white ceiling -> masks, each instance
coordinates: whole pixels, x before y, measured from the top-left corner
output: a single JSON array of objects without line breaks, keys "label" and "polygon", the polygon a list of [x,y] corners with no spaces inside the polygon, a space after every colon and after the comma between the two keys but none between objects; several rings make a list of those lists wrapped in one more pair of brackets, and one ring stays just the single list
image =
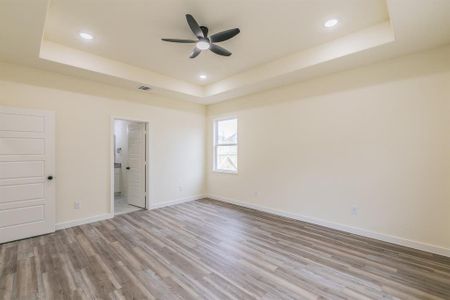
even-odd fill
[{"label": "white ceiling", "polygon": [[[224,1],[202,0],[0,0],[0,61],[12,62],[134,89],[141,84],[149,84],[152,88],[151,92],[205,104],[221,101],[270,88],[327,74],[443,45],[450,43],[450,0],[230,0]],[[214,32],[234,27],[240,27],[242,31],[240,35],[221,44],[234,53],[231,57],[222,57],[209,53],[203,53],[195,60],[188,59],[191,49],[188,45],[165,43],[159,40],[163,37],[188,38],[192,36],[184,18],[185,13],[192,13],[202,25],[207,25]],[[329,18],[340,19],[340,24],[331,30],[324,29],[323,22]],[[96,38],[90,42],[79,39],[79,31],[91,32]],[[206,82],[199,81],[197,77],[200,73],[206,73],[210,76]]]},{"label": "white ceiling", "polygon": [[[312,1],[286,0],[165,0],[161,1],[141,0],[128,1],[94,0],[84,1],[62,0],[51,0],[45,30],[45,38],[50,41],[143,68],[181,80],[199,84],[214,82],[267,62],[335,39],[384,21],[389,20],[385,0],[316,0]],[[166,37],[185,38],[190,39],[194,37],[185,20],[185,13],[191,13],[201,25],[206,25],[212,33],[236,27],[241,28],[241,35],[220,44],[234,53],[231,57],[219,57],[208,50],[195,59],[188,58],[193,48],[193,44],[175,44],[162,42],[161,38]],[[324,22],[332,17],[342,21],[334,28],[330,29],[323,26]],[[78,35],[80,31],[92,33],[96,38],[91,41],[83,41]],[[198,78],[201,73],[208,74],[208,80],[202,81]]]}]

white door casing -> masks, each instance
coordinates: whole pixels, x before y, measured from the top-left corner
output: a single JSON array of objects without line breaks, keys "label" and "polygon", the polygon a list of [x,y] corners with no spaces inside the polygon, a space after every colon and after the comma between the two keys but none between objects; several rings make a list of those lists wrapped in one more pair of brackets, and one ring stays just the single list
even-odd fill
[{"label": "white door casing", "polygon": [[55,117],[53,112],[19,109],[0,106],[0,243],[11,241],[48,233],[55,231],[55,179],[49,181],[48,176],[55,177],[55,152],[54,148],[55,126]]},{"label": "white door casing", "polygon": [[130,122],[128,125],[128,161],[126,170],[127,174],[127,198],[128,204],[140,207],[145,208],[146,204],[146,128],[146,124],[141,122]]}]

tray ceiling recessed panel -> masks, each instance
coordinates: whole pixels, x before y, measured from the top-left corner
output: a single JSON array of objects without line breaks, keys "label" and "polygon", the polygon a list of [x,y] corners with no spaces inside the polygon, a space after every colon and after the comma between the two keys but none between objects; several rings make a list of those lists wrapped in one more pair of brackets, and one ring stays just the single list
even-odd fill
[{"label": "tray ceiling recessed panel", "polygon": [[[207,104],[222,101],[260,91],[412,53],[450,44],[450,0],[221,0],[32,0],[0,0],[0,60],[84,78],[138,91],[138,87],[143,85],[151,87],[151,93]],[[236,27],[242,32],[232,39],[219,44],[234,53],[231,57],[222,57],[205,50],[195,59],[188,58],[192,50],[192,44],[174,44],[161,41],[161,38],[195,38],[184,19],[188,12],[213,33]],[[333,27],[323,26],[332,18],[339,22]]]},{"label": "tray ceiling recessed panel", "polygon": [[[307,49],[388,20],[385,0],[316,0],[312,1],[286,0],[187,0],[168,0],[160,1],[142,0],[126,1],[86,0],[82,1],[64,0],[51,0],[45,30],[45,39],[56,43],[135,66],[178,79],[198,84],[211,83],[290,54]],[[193,44],[169,44],[161,41],[162,37],[185,38],[190,39],[194,37],[188,27],[184,16],[187,12],[192,14],[200,24],[207,26],[212,33],[236,27],[241,28],[241,34],[235,38],[219,44],[233,52],[232,57],[219,57],[208,51],[203,52],[195,59],[188,58],[193,48]],[[340,22],[333,28],[327,28],[322,25],[330,18],[336,18]],[[94,39],[90,41],[79,40],[79,32],[86,32],[93,35]],[[202,72],[208,74],[208,79],[201,81],[199,76]]]}]

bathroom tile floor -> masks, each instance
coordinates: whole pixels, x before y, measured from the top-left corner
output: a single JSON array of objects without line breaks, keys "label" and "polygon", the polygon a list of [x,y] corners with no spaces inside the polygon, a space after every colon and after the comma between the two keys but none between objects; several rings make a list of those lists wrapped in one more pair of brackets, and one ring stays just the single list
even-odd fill
[{"label": "bathroom tile floor", "polygon": [[143,209],[142,208],[131,205],[129,205],[126,199],[122,196],[115,196],[114,203],[114,209],[115,215],[125,214],[128,213],[136,211]]}]

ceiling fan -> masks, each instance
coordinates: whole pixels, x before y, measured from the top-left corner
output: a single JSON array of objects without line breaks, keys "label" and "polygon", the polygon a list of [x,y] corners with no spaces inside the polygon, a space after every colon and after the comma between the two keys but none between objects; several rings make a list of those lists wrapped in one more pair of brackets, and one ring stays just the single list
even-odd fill
[{"label": "ceiling fan", "polygon": [[195,58],[200,54],[202,50],[210,50],[216,54],[224,56],[230,56],[232,53],[226,49],[213,43],[216,43],[228,40],[240,33],[240,29],[238,28],[231,29],[214,34],[208,37],[208,28],[204,26],[200,26],[191,14],[186,14],[186,19],[189,26],[192,31],[198,40],[180,39],[173,39],[163,38],[162,40],[167,42],[184,43],[196,43],[196,47],[194,48],[190,58]]}]

